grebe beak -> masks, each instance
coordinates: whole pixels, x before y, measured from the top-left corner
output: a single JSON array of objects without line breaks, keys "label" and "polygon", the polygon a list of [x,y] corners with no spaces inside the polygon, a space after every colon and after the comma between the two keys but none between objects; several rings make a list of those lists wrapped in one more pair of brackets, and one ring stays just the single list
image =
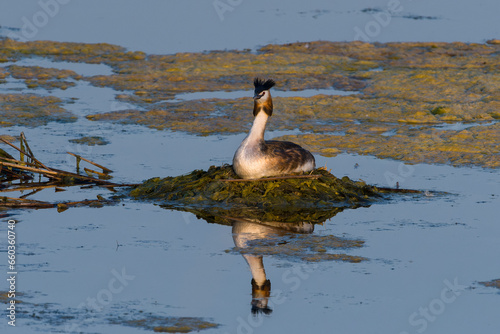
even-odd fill
[{"label": "grebe beak", "polygon": [[263,92],[259,94],[255,94],[253,98],[255,100],[259,99],[265,94]]}]

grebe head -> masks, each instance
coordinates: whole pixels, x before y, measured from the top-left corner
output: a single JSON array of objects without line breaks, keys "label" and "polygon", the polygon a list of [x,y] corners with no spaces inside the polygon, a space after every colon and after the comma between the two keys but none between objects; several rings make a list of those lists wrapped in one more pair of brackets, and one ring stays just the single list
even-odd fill
[{"label": "grebe head", "polygon": [[258,112],[262,110],[271,117],[273,107],[272,106],[272,101],[271,96],[269,91],[276,83],[271,79],[263,80],[255,77],[254,82],[255,89],[254,94],[254,116],[258,115]]}]

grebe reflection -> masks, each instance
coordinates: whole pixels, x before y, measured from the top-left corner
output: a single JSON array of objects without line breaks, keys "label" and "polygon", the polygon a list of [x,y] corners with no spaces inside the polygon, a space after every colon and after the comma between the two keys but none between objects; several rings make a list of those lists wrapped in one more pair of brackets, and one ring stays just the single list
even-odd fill
[{"label": "grebe reflection", "polygon": [[[312,233],[315,226],[311,223],[291,223],[269,222],[263,222],[239,218],[230,218],[232,221],[232,233],[235,246],[241,249],[249,249],[253,240],[272,238],[291,233]],[[258,314],[260,313],[268,315],[272,313],[272,309],[268,305],[271,292],[271,281],[267,279],[263,261],[263,256],[257,253],[248,253],[242,254],[249,266],[252,276],[251,284],[252,288],[252,314]]]}]

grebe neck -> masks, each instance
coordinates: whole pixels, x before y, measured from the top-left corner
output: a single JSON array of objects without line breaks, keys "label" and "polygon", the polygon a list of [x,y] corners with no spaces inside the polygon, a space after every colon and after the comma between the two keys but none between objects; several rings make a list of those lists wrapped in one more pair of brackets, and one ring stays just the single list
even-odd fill
[{"label": "grebe neck", "polygon": [[247,254],[243,254],[243,256],[249,265],[252,276],[253,280],[254,279],[258,286],[263,286],[267,279],[263,262],[263,256],[261,255],[259,256]]},{"label": "grebe neck", "polygon": [[268,91],[266,90],[267,94],[264,99],[254,101],[254,108],[253,113],[255,117],[252,127],[248,136],[248,140],[252,142],[264,141],[264,134],[268,118],[272,115],[273,107],[272,100]]},{"label": "grebe neck", "polygon": [[264,134],[268,118],[268,115],[264,112],[261,111],[255,116],[253,124],[248,136],[248,141],[255,142],[264,141]]}]

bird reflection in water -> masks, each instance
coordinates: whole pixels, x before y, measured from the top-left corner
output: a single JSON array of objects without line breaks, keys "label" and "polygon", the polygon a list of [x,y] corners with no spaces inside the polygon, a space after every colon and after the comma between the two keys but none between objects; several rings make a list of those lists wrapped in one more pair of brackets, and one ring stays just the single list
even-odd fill
[{"label": "bird reflection in water", "polygon": [[253,314],[264,314],[268,315],[272,313],[272,309],[268,305],[271,292],[271,281],[267,279],[263,261],[263,256],[257,253],[259,251],[251,252],[252,242],[264,239],[272,239],[292,233],[312,233],[315,226],[311,223],[306,223],[302,222],[298,223],[264,222],[253,220],[231,217],[232,225],[232,233],[235,246],[239,248],[243,251],[248,250],[242,254],[249,266],[252,276],[251,284],[252,288],[252,308],[251,310]]}]

